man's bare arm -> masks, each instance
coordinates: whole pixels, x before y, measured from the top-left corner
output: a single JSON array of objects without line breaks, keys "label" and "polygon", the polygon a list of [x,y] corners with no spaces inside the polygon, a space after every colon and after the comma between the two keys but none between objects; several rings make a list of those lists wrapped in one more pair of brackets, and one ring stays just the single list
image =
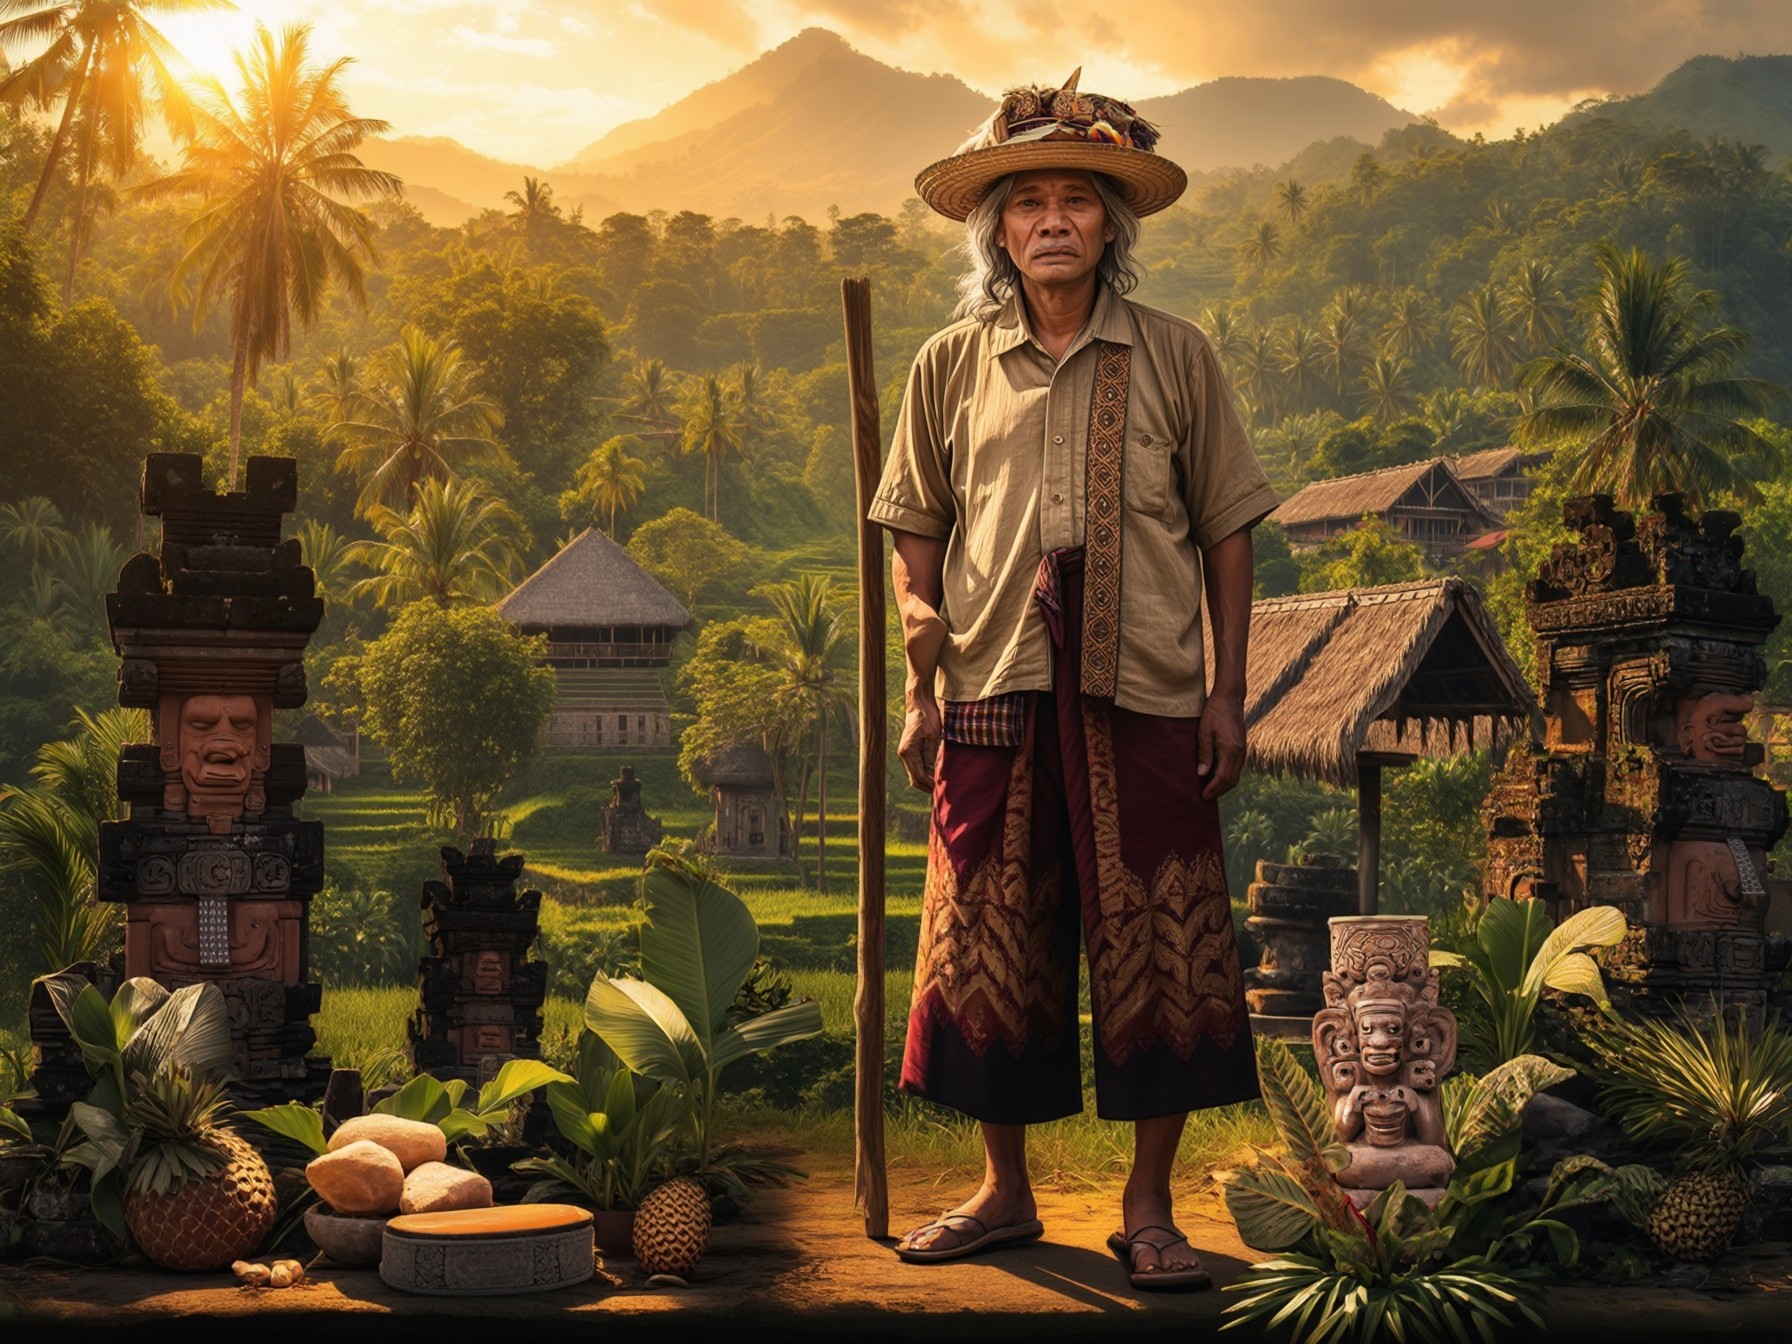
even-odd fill
[{"label": "man's bare arm", "polygon": [[903,637],[907,672],[905,687],[906,716],[897,752],[913,788],[932,790],[934,759],[942,734],[942,719],[935,693],[935,673],[947,630],[939,611],[942,601],[945,540],[894,530],[892,570],[893,590]]},{"label": "man's bare arm", "polygon": [[1199,724],[1198,773],[1208,779],[1202,796],[1214,800],[1237,784],[1244,758],[1245,738],[1243,719],[1247,652],[1253,582],[1253,549],[1249,530],[1241,528],[1203,551],[1204,590],[1213,640],[1212,686]]}]

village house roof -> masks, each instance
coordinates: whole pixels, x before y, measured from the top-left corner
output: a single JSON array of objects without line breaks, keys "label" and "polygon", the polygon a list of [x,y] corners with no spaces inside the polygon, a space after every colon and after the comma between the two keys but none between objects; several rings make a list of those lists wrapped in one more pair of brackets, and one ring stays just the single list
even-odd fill
[{"label": "village house roof", "polygon": [[1467,481],[1491,479],[1500,476],[1515,465],[1523,465],[1525,459],[1533,455],[1527,454],[1520,449],[1508,446],[1467,454],[1451,459],[1451,466],[1458,478]]},{"label": "village house roof", "polygon": [[1283,526],[1298,526],[1336,519],[1358,519],[1367,514],[1384,515],[1435,472],[1445,478],[1433,484],[1433,494],[1449,493],[1452,486],[1462,502],[1463,511],[1479,515],[1488,529],[1499,522],[1462,483],[1446,458],[1432,458],[1423,461],[1309,483],[1270,514],[1268,520]]},{"label": "village house roof", "polygon": [[1472,585],[1451,577],[1410,583],[1267,599],[1253,604],[1248,648],[1246,721],[1248,758],[1253,768],[1343,785],[1355,783],[1359,752],[1394,752],[1433,756],[1452,755],[1513,731],[1528,718],[1533,696]]},{"label": "village house roof", "polygon": [[351,743],[338,734],[314,714],[307,714],[294,731],[294,738],[304,749],[307,767],[318,775],[334,779],[352,777],[358,773],[358,766]]},{"label": "village house roof", "polygon": [[629,626],[665,627],[681,631],[692,623],[691,612],[609,538],[593,526],[578,535],[497,605],[498,614],[518,626],[539,628]]},{"label": "village house roof", "polygon": [[771,759],[762,747],[756,744],[744,744],[720,749],[702,760],[695,771],[700,782],[710,786],[726,786],[756,788],[770,787],[774,773]]}]

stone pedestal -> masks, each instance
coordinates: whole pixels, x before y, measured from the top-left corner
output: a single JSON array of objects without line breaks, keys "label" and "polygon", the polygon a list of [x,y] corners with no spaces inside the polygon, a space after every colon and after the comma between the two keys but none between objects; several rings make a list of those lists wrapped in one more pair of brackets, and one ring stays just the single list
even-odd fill
[{"label": "stone pedestal", "polygon": [[1570,501],[1564,515],[1580,540],[1559,546],[1526,589],[1543,690],[1544,736],[1513,752],[1495,780],[1485,811],[1490,833],[1486,894],[1547,900],[1556,919],[1591,904],[1621,907],[1633,930],[1605,962],[1608,982],[1628,989],[1640,1004],[1718,995],[1760,1012],[1788,958],[1787,941],[1767,931],[1767,854],[1788,827],[1785,794],[1754,773],[1763,751],[1747,737],[1747,715],[1767,673],[1759,650],[1780,619],[1742,562],[1736,514],[1710,510],[1695,522],[1676,496],[1665,495],[1641,518],[1616,509],[1606,496]]},{"label": "stone pedestal", "polygon": [[320,1004],[320,987],[308,975],[306,912],[324,877],[322,827],[294,816],[307,784],[303,748],[272,740],[274,710],[304,705],[307,695],[303,654],[324,610],[297,540],[281,540],[282,521],[297,499],[296,465],[291,459],[251,457],[242,490],[219,494],[205,482],[197,455],[151,454],[144,465],[142,510],[162,522],[159,554],[139,553],[125,563],[105,609],[120,660],[118,703],[151,711],[153,742],[124,747],[118,765],[118,791],[129,817],[100,825],[96,896],[125,905],[124,975],[152,977],[171,989],[204,980],[218,985],[231,1009],[234,1091],[245,1106],[315,1096],[328,1072],[328,1061],[307,1059],[316,1037],[307,1020]]},{"label": "stone pedestal", "polygon": [[467,854],[448,846],[441,850],[445,882],[426,882],[421,899],[425,932],[432,952],[419,965],[420,1007],[406,1026],[414,1066],[441,1079],[458,1077],[476,1085],[507,1058],[538,1058],[548,964],[529,959],[529,949],[537,937],[540,891],[515,891],[525,858],[520,853],[497,858],[493,840],[479,839]]},{"label": "stone pedestal", "polygon": [[1262,949],[1259,965],[1244,971],[1246,1001],[1252,1014],[1269,1017],[1309,1017],[1323,1006],[1322,977],[1330,963],[1330,919],[1354,913],[1357,901],[1356,871],[1335,855],[1313,855],[1296,865],[1259,862],[1247,895],[1250,913],[1245,926]]},{"label": "stone pedestal", "polygon": [[1419,1195],[1445,1187],[1455,1164],[1447,1148],[1439,1086],[1456,1059],[1457,1026],[1453,1013],[1438,1004],[1438,975],[1429,965],[1428,921],[1422,916],[1356,916],[1331,919],[1331,969],[1323,975],[1324,1008],[1314,1015],[1312,1037],[1320,1079],[1341,1140],[1349,1149],[1352,1161],[1337,1177],[1347,1190],[1376,1191],[1399,1181]]}]

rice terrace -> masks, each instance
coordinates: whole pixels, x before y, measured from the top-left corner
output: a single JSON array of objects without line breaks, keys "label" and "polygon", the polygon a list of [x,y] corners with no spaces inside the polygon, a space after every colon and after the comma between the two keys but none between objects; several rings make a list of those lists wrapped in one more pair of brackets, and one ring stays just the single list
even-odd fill
[{"label": "rice terrace", "polygon": [[1061,7],[469,3],[462,0],[0,0],[0,921],[0,1328],[29,1343],[158,1330],[202,1340],[514,1329],[534,1338],[945,1339],[1217,1336],[1314,1344],[1555,1338],[1698,1341],[1782,1329],[1792,1274],[1792,81],[1792,17],[1769,5],[1401,10],[1381,3],[1323,15],[1281,0],[1226,18],[1155,0],[1098,25]]}]

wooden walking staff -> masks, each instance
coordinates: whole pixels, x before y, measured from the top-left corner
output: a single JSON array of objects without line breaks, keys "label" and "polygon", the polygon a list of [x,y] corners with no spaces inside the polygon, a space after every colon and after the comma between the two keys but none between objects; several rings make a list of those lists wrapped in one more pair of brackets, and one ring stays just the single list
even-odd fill
[{"label": "wooden walking staff", "polygon": [[863,1211],[867,1236],[882,1239],[889,1232],[883,1089],[885,1006],[885,847],[887,718],[885,659],[885,556],[882,532],[866,517],[882,470],[878,391],[874,376],[869,279],[842,280],[842,290],[858,512],[859,637],[859,878],[858,979],[855,1001],[856,1054],[855,1059],[855,1205]]}]

